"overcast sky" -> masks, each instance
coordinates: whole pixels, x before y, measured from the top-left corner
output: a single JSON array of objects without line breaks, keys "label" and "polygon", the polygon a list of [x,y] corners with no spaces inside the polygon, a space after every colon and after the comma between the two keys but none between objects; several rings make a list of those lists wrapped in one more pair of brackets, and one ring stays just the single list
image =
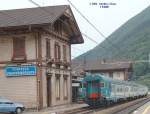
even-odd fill
[{"label": "overcast sky", "polygon": [[[70,0],[86,17],[89,21],[93,23],[106,37],[108,36],[119,27],[128,20],[143,10],[150,5],[150,0]],[[82,32],[86,34],[95,40],[99,43],[103,41],[105,39],[97,32],[80,16],[73,7],[71,7],[78,24],[81,31]],[[2,0],[0,4],[0,10],[12,9],[25,8],[31,7],[35,7],[35,5],[30,2],[28,1],[30,0]],[[83,37],[85,42],[84,44],[77,45],[73,45],[72,52],[72,57],[75,57],[91,49],[96,46],[96,44],[85,37]],[[33,0],[42,6],[69,4],[67,0]],[[90,3],[115,3],[115,5],[109,5],[109,8],[100,8],[100,5],[90,5]]]}]

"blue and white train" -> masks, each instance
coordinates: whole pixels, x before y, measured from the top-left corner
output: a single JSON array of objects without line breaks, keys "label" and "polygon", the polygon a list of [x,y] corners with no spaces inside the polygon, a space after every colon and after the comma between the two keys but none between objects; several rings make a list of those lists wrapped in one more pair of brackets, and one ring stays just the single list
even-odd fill
[{"label": "blue and white train", "polygon": [[83,87],[82,87],[84,91],[83,90],[82,96],[84,96],[84,98],[85,102],[91,106],[107,105],[112,103],[121,101],[126,100],[134,99],[146,96],[148,93],[148,87],[147,87],[143,85],[137,84],[133,82],[125,81],[115,80],[111,78],[98,74],[87,74],[83,80],[82,83]]}]

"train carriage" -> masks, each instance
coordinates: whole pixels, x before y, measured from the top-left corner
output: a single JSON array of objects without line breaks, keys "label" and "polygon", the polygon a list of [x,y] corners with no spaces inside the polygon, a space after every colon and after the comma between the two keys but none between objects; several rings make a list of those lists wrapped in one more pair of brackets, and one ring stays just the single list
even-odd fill
[{"label": "train carriage", "polygon": [[86,103],[92,106],[107,105],[113,102],[116,102],[125,100],[132,99],[144,96],[147,94],[148,94],[148,88],[145,86],[141,85],[131,82],[126,81],[114,80],[108,77],[98,74],[87,74],[83,80],[84,90],[84,98]]}]

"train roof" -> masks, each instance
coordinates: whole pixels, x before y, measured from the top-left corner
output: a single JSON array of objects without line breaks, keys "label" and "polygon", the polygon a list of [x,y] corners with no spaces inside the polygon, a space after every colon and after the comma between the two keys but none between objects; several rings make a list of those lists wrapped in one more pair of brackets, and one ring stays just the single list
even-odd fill
[{"label": "train roof", "polygon": [[146,87],[146,86],[139,84],[138,84],[134,82],[125,81],[113,79],[108,77],[101,74],[86,74],[85,78],[83,79],[84,81],[97,80],[102,80],[100,79],[113,83],[123,84],[135,86],[141,86],[139,87],[143,86],[141,87]]}]

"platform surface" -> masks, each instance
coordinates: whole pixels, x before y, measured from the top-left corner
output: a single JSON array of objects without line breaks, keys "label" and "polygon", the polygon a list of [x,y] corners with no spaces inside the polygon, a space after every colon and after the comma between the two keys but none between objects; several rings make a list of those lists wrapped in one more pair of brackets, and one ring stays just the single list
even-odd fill
[{"label": "platform surface", "polygon": [[63,105],[51,107],[44,109],[43,109],[40,111],[32,110],[26,111],[22,114],[58,114],[66,111],[80,108],[89,106],[86,104],[80,103],[82,104],[74,103],[72,104]]}]

